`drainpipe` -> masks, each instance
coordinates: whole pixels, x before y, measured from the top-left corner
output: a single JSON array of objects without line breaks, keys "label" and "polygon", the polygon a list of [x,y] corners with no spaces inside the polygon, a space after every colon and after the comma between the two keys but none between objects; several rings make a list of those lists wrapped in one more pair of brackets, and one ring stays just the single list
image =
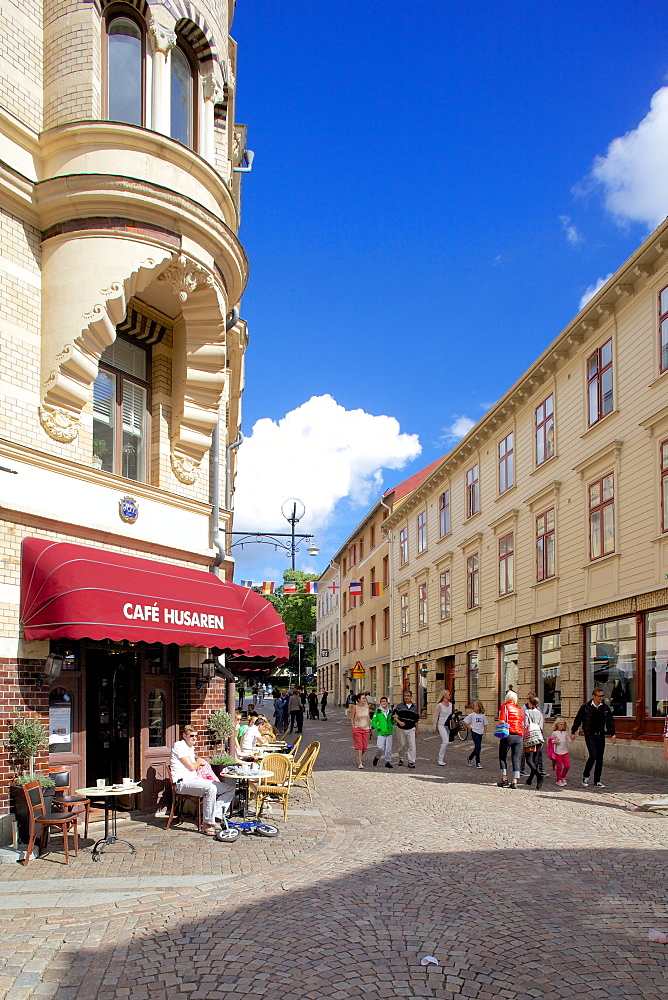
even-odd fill
[{"label": "drainpipe", "polygon": [[[212,539],[216,554],[211,570],[214,575],[219,575],[218,571],[225,558],[225,547],[224,538],[221,542],[219,523],[220,499],[220,426],[221,415],[219,410],[212,437],[212,452],[213,456],[212,467],[213,484],[212,493]],[[234,717],[236,701],[236,693],[235,682],[228,677],[226,683],[226,695],[227,711]],[[235,305],[226,321],[225,332],[228,333],[239,320],[239,309]],[[229,462],[231,449],[239,446],[244,439],[240,431],[236,443],[227,449],[227,483],[231,482],[229,471]],[[226,491],[226,510],[229,510],[230,498]]]},{"label": "drainpipe", "polygon": [[[390,617],[390,673],[389,677],[390,695],[392,698],[394,680],[393,673],[394,655],[394,629],[393,625],[394,613],[393,572],[393,546],[394,532],[389,532],[388,537],[389,570],[388,579],[388,587],[390,595],[390,603],[389,607]],[[389,517],[392,513],[392,509],[381,498],[380,505],[387,510]]]}]

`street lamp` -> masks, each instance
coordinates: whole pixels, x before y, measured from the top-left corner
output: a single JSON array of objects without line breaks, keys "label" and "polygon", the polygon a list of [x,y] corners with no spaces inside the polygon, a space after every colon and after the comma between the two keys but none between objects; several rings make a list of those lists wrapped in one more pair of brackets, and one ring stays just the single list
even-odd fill
[{"label": "street lamp", "polygon": [[304,515],[305,507],[302,501],[297,498],[290,498],[283,503],[281,512],[292,528],[290,533],[234,532],[224,532],[228,538],[237,539],[229,545],[230,550],[236,546],[243,548],[244,544],[255,543],[261,543],[273,545],[275,550],[282,549],[287,552],[291,560],[291,569],[295,570],[295,557],[299,549],[298,542],[308,542],[307,551],[309,555],[315,557],[320,550],[313,540],[313,535],[296,533],[295,528]]}]

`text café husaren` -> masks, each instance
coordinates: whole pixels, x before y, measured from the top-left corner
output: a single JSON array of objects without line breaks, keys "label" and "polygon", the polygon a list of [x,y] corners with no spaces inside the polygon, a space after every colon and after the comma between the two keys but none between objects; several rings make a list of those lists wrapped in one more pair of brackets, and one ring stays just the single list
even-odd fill
[{"label": "text caf\u00e9 husaren", "polygon": [[[145,790],[140,808],[150,812],[163,805],[168,788],[169,752],[181,726],[189,722],[204,730],[211,712],[234,705],[234,676],[249,674],[266,677],[289,657],[284,625],[272,605],[255,591],[226,581],[211,573],[71,543],[28,537],[22,543],[21,590],[21,622],[24,644],[49,640],[47,659],[22,660],[17,668],[19,695],[16,713],[38,714],[50,728],[48,764],[70,768],[73,787],[88,785],[101,778],[116,782],[127,776],[140,780]],[[37,766],[47,765],[46,756]]]}]

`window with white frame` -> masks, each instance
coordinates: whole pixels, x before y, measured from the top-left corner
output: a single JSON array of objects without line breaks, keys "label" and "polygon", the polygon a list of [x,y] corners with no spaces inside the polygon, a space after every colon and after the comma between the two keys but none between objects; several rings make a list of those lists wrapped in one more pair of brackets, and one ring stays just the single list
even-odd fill
[{"label": "window with white frame", "polygon": [[588,424],[592,426],[610,412],[613,408],[613,368],[612,339],[608,339],[604,344],[591,354],[587,360]]},{"label": "window with white frame", "polygon": [[659,368],[661,372],[668,370],[668,286],[659,293]]},{"label": "window with white frame", "polygon": [[660,443],[660,478],[661,511],[662,533],[668,532],[668,439]]},{"label": "window with white frame", "polygon": [[426,511],[423,511],[418,514],[417,521],[417,552],[420,553],[426,549],[427,543],[427,525],[426,520],[427,518]]},{"label": "window with white frame", "polygon": [[121,11],[112,12],[106,20],[106,120],[141,126],[145,125],[145,89],[146,37],[143,23],[136,18],[134,11]]},{"label": "window with white frame", "polygon": [[468,653],[467,660],[468,696],[469,704],[472,704],[479,699],[479,668],[478,651],[472,651]]},{"label": "window with white frame", "polygon": [[499,596],[504,596],[510,593],[514,590],[514,533],[512,531],[499,538],[498,545],[499,579]]},{"label": "window with white frame", "polygon": [[427,586],[426,582],[423,582],[418,585],[418,627],[422,628],[427,625]]},{"label": "window with white frame", "polygon": [[498,474],[499,494],[504,493],[514,485],[514,434],[511,432],[499,442],[498,449]]},{"label": "window with white frame", "polygon": [[400,564],[404,565],[408,563],[408,527],[403,527],[400,531],[399,537],[400,559]]},{"label": "window with white frame", "polygon": [[467,609],[472,609],[479,606],[479,555],[477,552],[467,556]]},{"label": "window with white frame", "polygon": [[540,466],[554,455],[554,397],[551,393],[545,400],[536,407],[535,412],[535,456],[536,466]]},{"label": "window with white frame", "polygon": [[555,512],[553,507],[536,516],[536,581],[540,582],[555,575]]},{"label": "window with white frame", "polygon": [[409,629],[409,608],[408,601],[409,599],[407,591],[400,595],[400,621],[401,633],[404,634],[408,633]]},{"label": "window with white frame", "polygon": [[450,569],[442,570],[439,577],[440,619],[444,620],[451,617],[451,573]]},{"label": "window with white frame", "polygon": [[93,385],[93,464],[105,471],[139,482],[146,482],[148,470],[148,381],[149,355],[144,348],[118,337],[101,355],[98,373]]},{"label": "window with white frame", "polygon": [[479,485],[479,467],[477,463],[468,470],[466,476],[467,519],[478,513],[480,508]]},{"label": "window with white frame", "polygon": [[444,537],[449,534],[451,530],[450,511],[450,490],[448,489],[439,495],[439,533],[440,537]]},{"label": "window with white frame", "polygon": [[590,559],[594,560],[615,552],[614,499],[614,475],[610,473],[588,484],[589,512]]}]

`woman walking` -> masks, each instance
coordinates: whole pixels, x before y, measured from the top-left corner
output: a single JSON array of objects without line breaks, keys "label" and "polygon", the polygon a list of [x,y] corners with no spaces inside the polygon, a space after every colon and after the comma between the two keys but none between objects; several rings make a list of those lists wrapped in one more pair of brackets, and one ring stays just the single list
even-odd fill
[{"label": "woman walking", "polygon": [[363,769],[362,757],[368,747],[371,730],[371,723],[369,707],[365,693],[359,695],[356,702],[350,705],[350,713],[352,732],[353,745],[357,753],[358,768]]},{"label": "woman walking", "polygon": [[567,725],[564,717],[558,717],[555,721],[552,734],[550,738],[555,754],[556,785],[560,787],[566,787],[566,776],[570,768],[569,745],[571,741],[571,737],[567,730]]},{"label": "woman walking", "polygon": [[475,757],[476,768],[482,769],[480,757],[483,737],[486,732],[488,721],[484,713],[484,706],[482,702],[478,701],[474,701],[472,706],[473,710],[464,718],[463,722],[471,732],[474,748],[467,760],[468,766],[473,766],[473,761]]},{"label": "woman walking", "polygon": [[[496,784],[500,787],[508,787],[516,790],[520,771],[520,761],[523,744],[523,718],[522,711],[517,704],[517,694],[509,689],[506,694],[506,699],[499,711],[499,724],[507,726],[508,733],[501,738],[499,744],[499,761],[501,773],[501,780]],[[511,754],[512,780],[508,782],[507,771],[507,759],[509,750]]]},{"label": "woman walking", "polygon": [[523,739],[526,764],[529,768],[530,774],[526,781],[526,785],[531,785],[534,777],[536,777],[536,789],[540,791],[544,779],[541,769],[538,753],[544,741],[543,731],[544,721],[543,715],[539,708],[539,700],[537,696],[532,696],[523,710],[524,722],[524,730]]},{"label": "woman walking", "polygon": [[439,733],[441,740],[438,757],[438,765],[445,766],[445,756],[449,741],[449,731],[448,724],[452,714],[453,708],[450,698],[450,691],[446,689],[443,692],[439,701],[436,706],[434,714],[432,731],[434,734]]}]

